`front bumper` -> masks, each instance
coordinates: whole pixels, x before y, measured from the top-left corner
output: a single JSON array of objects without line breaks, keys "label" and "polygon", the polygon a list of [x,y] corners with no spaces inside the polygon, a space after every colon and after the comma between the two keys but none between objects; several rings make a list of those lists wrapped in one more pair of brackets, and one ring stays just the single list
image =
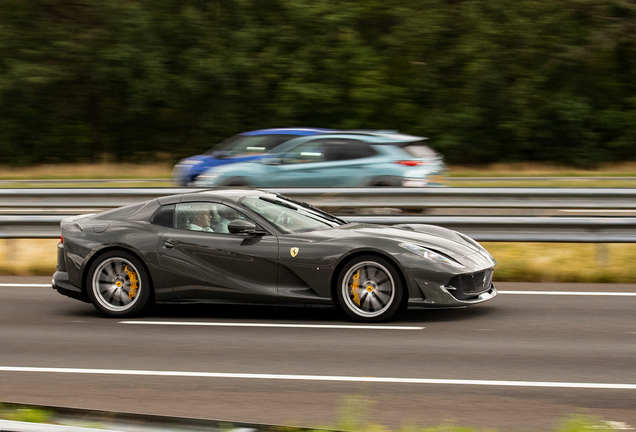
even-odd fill
[{"label": "front bumper", "polygon": [[447,287],[441,286],[439,288],[439,292],[434,296],[423,298],[414,298],[408,300],[408,307],[441,308],[463,307],[484,302],[496,297],[498,293],[493,284],[489,290],[478,295],[471,299],[463,300],[458,299],[448,291]]}]

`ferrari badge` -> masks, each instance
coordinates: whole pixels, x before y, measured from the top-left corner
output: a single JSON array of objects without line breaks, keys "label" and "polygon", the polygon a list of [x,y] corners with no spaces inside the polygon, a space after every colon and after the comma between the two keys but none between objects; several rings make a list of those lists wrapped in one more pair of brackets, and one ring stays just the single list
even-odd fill
[{"label": "ferrari badge", "polygon": [[299,248],[295,247],[294,247],[290,249],[290,253],[292,257],[296,257],[299,251]]}]

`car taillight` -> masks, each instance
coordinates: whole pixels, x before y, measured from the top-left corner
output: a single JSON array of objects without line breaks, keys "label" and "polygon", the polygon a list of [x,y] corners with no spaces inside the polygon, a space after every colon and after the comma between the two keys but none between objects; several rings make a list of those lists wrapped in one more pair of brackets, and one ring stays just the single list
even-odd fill
[{"label": "car taillight", "polygon": [[63,244],[64,243],[63,240],[63,234],[60,239],[60,243]]},{"label": "car taillight", "polygon": [[396,161],[395,163],[402,165],[409,166],[416,166],[425,165],[429,163],[424,161],[410,160],[403,160],[401,161]]}]

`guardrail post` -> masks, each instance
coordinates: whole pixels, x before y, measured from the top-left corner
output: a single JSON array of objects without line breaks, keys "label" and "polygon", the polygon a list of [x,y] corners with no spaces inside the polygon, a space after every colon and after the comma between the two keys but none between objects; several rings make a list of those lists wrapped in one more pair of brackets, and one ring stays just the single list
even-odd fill
[{"label": "guardrail post", "polygon": [[595,257],[597,265],[604,266],[609,264],[609,249],[607,243],[596,243],[595,252]]},{"label": "guardrail post", "polygon": [[16,239],[4,239],[4,248],[3,261],[9,264],[13,263],[13,262],[17,261],[18,255],[19,255],[16,249],[18,247]]}]

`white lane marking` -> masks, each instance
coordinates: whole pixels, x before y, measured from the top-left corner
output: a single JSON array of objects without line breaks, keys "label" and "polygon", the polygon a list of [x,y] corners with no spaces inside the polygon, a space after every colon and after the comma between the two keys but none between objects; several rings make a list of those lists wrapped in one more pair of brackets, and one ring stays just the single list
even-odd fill
[{"label": "white lane marking", "polygon": [[422,330],[426,327],[392,326],[374,326],[352,325],[321,325],[299,324],[254,323],[210,322],[186,322],[164,321],[119,321],[120,324],[158,325],[189,326],[208,326],[231,327],[261,327],[284,328],[308,328],[331,329],[355,329],[378,330]]},{"label": "white lane marking", "polygon": [[632,213],[636,212],[636,210],[622,209],[596,209],[598,210],[590,209],[587,210],[583,209],[568,209],[570,210],[563,209],[558,210],[561,212],[580,213]]},{"label": "white lane marking", "polygon": [[48,287],[52,287],[52,283],[44,284],[28,284],[8,283],[0,283],[0,287]]},{"label": "white lane marking", "polygon": [[619,389],[636,390],[636,384],[604,383],[551,382],[527,381],[479,380],[445,379],[408,378],[338,376],[308,375],[266,374],[199,372],[173,371],[130,370],[100,369],[66,368],[20,367],[0,366],[0,372],[29,372],[52,373],[84,374],[117,375],[187,377],[210,378],[260,379],[277,380],[322,381],[341,382],[405,383],[418,384],[440,384],[463,385],[531,387],[568,388],[609,389]]},{"label": "white lane marking", "polygon": [[509,291],[498,291],[499,294],[508,294],[531,295],[552,295],[591,296],[636,296],[636,293],[628,292],[576,292],[554,291]]}]

